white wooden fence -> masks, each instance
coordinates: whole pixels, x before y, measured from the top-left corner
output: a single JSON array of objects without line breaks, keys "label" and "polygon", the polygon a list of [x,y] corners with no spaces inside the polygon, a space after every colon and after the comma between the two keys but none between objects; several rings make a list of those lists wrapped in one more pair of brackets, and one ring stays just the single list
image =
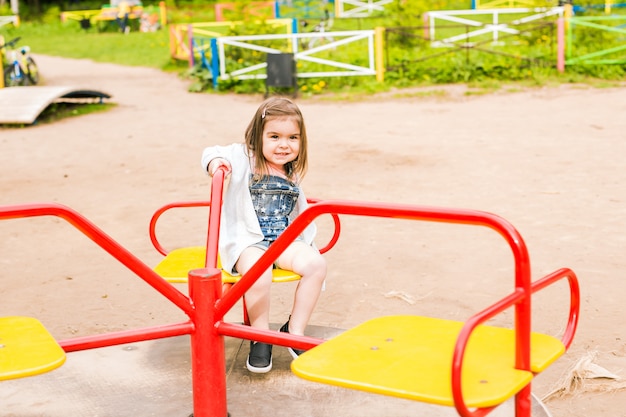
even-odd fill
[{"label": "white wooden fence", "polygon": [[[515,26],[521,24],[548,18],[553,16],[562,17],[564,12],[564,7],[554,7],[552,8],[523,8],[467,10],[430,11],[426,14],[425,22],[428,29],[428,34],[432,47],[445,47],[462,42],[469,45],[474,38],[490,34],[493,42],[498,42],[500,33],[513,34],[521,33]],[[437,40],[437,24],[442,22],[462,25],[475,29],[449,36],[450,30],[445,31],[446,35]]]},{"label": "white wooden fence", "polygon": [[340,18],[353,17],[367,17],[376,12],[384,12],[384,6],[393,2],[395,0],[335,0],[335,15]]},{"label": "white wooden fence", "polygon": [[1,27],[7,24],[12,24],[17,27],[18,25],[19,27],[19,18],[16,14],[12,16],[0,16],[0,27]]},{"label": "white wooden fence", "polygon": [[[267,79],[265,54],[293,53],[298,66],[297,77],[301,78],[322,77],[353,76],[369,76],[377,74],[375,55],[375,30],[362,30],[358,31],[350,31],[315,33],[274,34],[240,36],[224,36],[215,38],[210,41],[217,43],[217,57],[211,56],[212,63],[219,62],[219,79],[225,80],[230,78],[245,79]],[[253,63],[242,68],[240,63],[235,63],[231,57],[238,55],[231,48],[239,48],[258,52],[259,62]],[[350,53],[327,53],[340,48],[349,48]],[[306,67],[305,63],[318,64],[314,70],[299,70]],[[269,46],[267,41],[278,41]],[[355,63],[366,61],[365,65]],[[302,44],[309,46],[303,49]],[[361,47],[355,47],[359,42]]]}]

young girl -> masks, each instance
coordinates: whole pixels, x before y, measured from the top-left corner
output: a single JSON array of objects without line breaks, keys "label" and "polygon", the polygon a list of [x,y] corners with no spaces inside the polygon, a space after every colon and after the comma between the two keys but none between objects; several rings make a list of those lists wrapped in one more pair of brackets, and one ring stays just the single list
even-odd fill
[{"label": "young girl", "polygon": [[[223,269],[231,273],[243,275],[250,269],[297,215],[307,207],[307,200],[299,185],[307,169],[307,137],[303,118],[299,108],[290,99],[273,97],[263,102],[256,112],[245,132],[245,143],[209,147],[204,150],[201,164],[211,177],[221,165],[225,167],[230,179],[224,195],[219,250]],[[295,294],[291,315],[280,331],[302,336],[319,297],[326,274],[326,262],[313,244],[316,228],[312,222],[303,232],[278,258],[275,263],[277,267],[295,272],[301,276]],[[245,302],[251,326],[269,330],[270,288],[272,281],[272,272],[269,268],[245,294]],[[272,345],[251,341],[247,365],[248,370],[257,373],[270,372],[272,365]],[[289,348],[290,353],[294,358],[303,352]]]}]

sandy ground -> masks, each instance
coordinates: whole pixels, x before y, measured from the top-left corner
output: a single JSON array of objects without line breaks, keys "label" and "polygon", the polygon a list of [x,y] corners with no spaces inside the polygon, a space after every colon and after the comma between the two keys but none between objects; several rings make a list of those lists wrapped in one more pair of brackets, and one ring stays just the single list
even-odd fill
[{"label": "sandy ground", "polygon": [[[533,391],[541,398],[551,392],[571,367],[588,357],[592,370],[612,372],[616,378],[594,378],[592,372],[581,373],[581,386],[570,395],[546,401],[554,417],[625,416],[626,336],[623,307],[626,303],[625,258],[626,235],[625,104],[623,88],[596,89],[570,86],[467,96],[452,88],[449,95],[423,94],[401,98],[387,96],[354,102],[298,99],[306,119],[310,142],[310,171],[303,184],[309,197],[476,209],[498,214],[512,223],[522,234],[529,249],[534,279],[561,267],[571,267],[580,277],[582,300],[579,330],[570,352],[535,380]],[[210,183],[199,167],[200,153],[205,146],[241,141],[244,128],[263,97],[187,93],[185,80],[154,70],[36,56],[46,85],[71,85],[107,91],[118,106],[110,111],[22,128],[0,128],[0,205],[46,202],[62,203],[78,211],[151,267],[162,258],[149,242],[148,224],[153,211],[171,201],[207,199]],[[346,329],[371,317],[395,313],[412,313],[463,320],[512,290],[512,259],[503,239],[486,228],[345,216],[342,220],[342,239],[327,256],[330,267],[327,285],[310,323]],[[50,217],[0,221],[0,280],[2,288],[0,315],[31,315],[40,318],[58,339],[181,320],[183,315],[63,220]],[[158,234],[167,248],[203,244],[206,211],[187,208],[164,217]],[[558,285],[537,295],[534,305],[534,325],[537,330],[561,336],[568,308],[567,286]],[[273,293],[272,322],[283,323],[290,311],[293,285],[277,285]],[[332,231],[330,219],[319,218],[321,245]],[[509,312],[499,319],[502,324],[512,320]]]}]

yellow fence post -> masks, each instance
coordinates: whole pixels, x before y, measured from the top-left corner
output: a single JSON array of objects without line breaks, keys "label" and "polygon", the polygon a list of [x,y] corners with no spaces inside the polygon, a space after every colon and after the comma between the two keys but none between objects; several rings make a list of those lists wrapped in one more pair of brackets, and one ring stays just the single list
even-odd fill
[{"label": "yellow fence post", "polygon": [[[5,48],[1,48],[3,49],[0,49],[0,68],[2,73],[0,76],[0,88],[4,88],[5,87],[4,82],[4,60]],[[4,38],[1,34],[0,37],[0,45],[4,45]]]},{"label": "yellow fence post", "polygon": [[163,28],[166,26],[167,22],[167,16],[166,5],[164,1],[162,1],[159,3],[160,15],[161,27]]},{"label": "yellow fence post", "polygon": [[569,28],[569,21],[573,14],[573,8],[572,4],[569,4],[569,3],[564,5],[564,20],[565,24],[564,28],[565,32],[567,32]]},{"label": "yellow fence post", "polygon": [[381,83],[384,82],[385,63],[384,62],[384,39],[385,27],[375,27],[375,37],[374,41],[375,47],[375,58],[376,76],[376,80]]}]

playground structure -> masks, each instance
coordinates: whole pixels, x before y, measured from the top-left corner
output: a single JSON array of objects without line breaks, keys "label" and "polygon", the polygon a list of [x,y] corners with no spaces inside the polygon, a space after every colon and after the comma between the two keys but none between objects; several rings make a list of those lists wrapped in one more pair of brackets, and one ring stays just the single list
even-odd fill
[{"label": "playground structure", "polygon": [[[93,26],[100,30],[106,25],[116,21],[118,14],[118,9],[117,4],[120,2],[116,0],[108,4],[103,5],[101,9],[93,10],[78,10],[61,12],[60,16],[61,22],[65,23],[70,20],[79,22],[82,28],[86,30]],[[167,22],[166,7],[165,2],[161,1],[159,4],[159,10],[158,15],[150,16],[145,16],[146,12],[140,1],[129,1],[130,11],[128,18],[131,23],[133,21],[138,22],[144,18],[150,20],[152,25],[156,24],[157,19],[160,23],[161,27],[165,26]],[[136,25],[140,28],[141,24]]]},{"label": "playground structure", "polygon": [[[538,7],[542,2],[527,1],[516,3],[511,9],[512,2],[483,3],[472,9],[430,11],[423,14],[423,28],[391,28],[377,27],[373,30],[308,32],[300,33],[298,19],[279,18],[265,21],[274,29],[268,34],[229,36],[223,30],[242,22],[214,22],[183,25],[170,25],[170,49],[172,58],[189,61],[190,68],[197,65],[209,71],[213,87],[217,89],[220,80],[267,79],[267,62],[269,54],[292,54],[297,70],[293,77],[298,79],[319,77],[373,76],[380,82],[385,81],[385,73],[404,65],[433,59],[447,54],[460,53],[468,59],[470,51],[511,58],[512,65],[535,65],[554,68],[563,73],[567,65],[616,64],[626,62],[621,56],[620,36],[624,37],[623,16],[573,16],[578,7],[571,4]],[[389,59],[392,41],[397,38],[424,40],[414,51],[402,56],[401,63],[397,65]],[[605,31],[606,46],[594,44],[595,50],[589,51],[583,46],[577,49],[577,34],[574,29]],[[265,13],[272,13],[271,2],[264,2]],[[449,48],[447,52],[437,51],[438,48]],[[279,16],[277,5],[273,17]]]},{"label": "playground structure", "polygon": [[54,103],[103,103],[105,99],[111,98],[111,95],[105,92],[93,89],[88,89],[70,86],[65,87],[55,86],[29,86],[27,87],[22,87],[0,88],[0,124],[31,124],[35,123],[40,114],[49,106]]},{"label": "playground structure", "polygon": [[[516,417],[531,417],[531,382],[535,374],[542,371],[567,350],[575,335],[579,311],[578,281],[573,271],[562,268],[538,280],[531,280],[529,255],[523,240],[513,226],[500,217],[481,211],[343,201],[316,201],[292,223],[251,270],[224,293],[222,273],[217,267],[220,208],[223,188],[224,171],[220,170],[215,174],[211,189],[212,199],[208,222],[205,267],[188,271],[189,296],[184,295],[153,270],[77,212],[58,204],[37,204],[0,207],[1,220],[46,216],[56,216],[68,222],[160,293],[190,318],[184,322],[57,341],[58,345],[67,353],[128,343],[185,335],[191,336],[191,361],[194,417],[225,417],[227,413],[224,348],[225,336],[309,350],[292,363],[293,371],[302,376],[323,382],[455,407],[461,416],[484,416],[509,398],[515,397]],[[307,225],[321,215],[335,215],[336,227],[329,248],[339,236],[338,216],[348,215],[459,224],[489,228],[499,234],[511,249],[515,265],[514,291],[461,323],[427,317],[409,316],[378,327],[381,318],[368,322],[327,341],[316,338],[255,329],[245,325],[225,322],[224,316],[277,257],[301,232]],[[565,279],[569,284],[570,309],[562,339],[531,332],[532,294]],[[318,364],[320,356],[331,359],[342,358],[354,367],[377,352],[385,355],[390,344],[395,365],[390,376],[377,378],[378,386],[372,386],[361,380],[362,373],[349,368],[343,375],[327,373],[312,375],[310,369],[325,369]],[[514,329],[506,329],[483,325],[485,321],[509,309],[515,310]],[[347,349],[343,341],[355,336],[365,339],[365,344],[353,350]],[[33,375],[31,364],[23,364],[23,372],[12,370],[11,378]],[[39,366],[40,372],[48,371],[64,360],[56,354],[48,367]],[[386,356],[377,359],[375,371],[383,371],[389,363]],[[29,343],[30,335],[26,332],[20,334],[20,343]],[[418,379],[438,382],[431,387],[424,387]],[[432,323],[442,328],[443,332],[432,331]],[[156,211],[155,218],[174,203]],[[406,338],[404,323],[412,330]],[[374,338],[379,348],[369,345]],[[4,373],[6,366],[2,363],[0,374]],[[503,343],[493,343],[493,336]],[[346,369],[333,367],[341,373]]]}]

